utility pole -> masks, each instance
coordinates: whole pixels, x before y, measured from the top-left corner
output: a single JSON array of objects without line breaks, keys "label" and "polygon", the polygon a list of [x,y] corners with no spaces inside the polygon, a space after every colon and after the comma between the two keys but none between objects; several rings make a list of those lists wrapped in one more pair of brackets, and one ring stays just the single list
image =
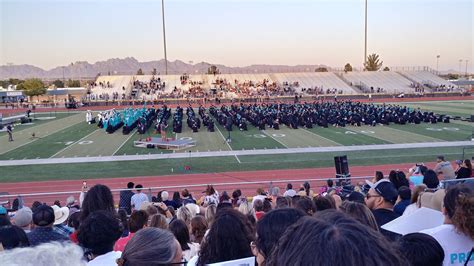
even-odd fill
[{"label": "utility pole", "polygon": [[166,42],[165,25],[164,5],[164,0],[162,0],[162,14],[163,30],[163,34],[164,48],[165,66],[165,73],[167,76],[168,72],[167,59]]},{"label": "utility pole", "polygon": [[468,74],[467,70],[468,66],[468,61],[470,60],[466,59],[465,62],[465,74],[466,80],[468,78]]},{"label": "utility pole", "polygon": [[440,55],[437,55],[437,62],[436,67],[437,75],[439,75],[439,61]]},{"label": "utility pole", "polygon": [[459,76],[461,76],[462,75],[461,70],[461,65],[463,60],[461,59],[459,59]]},{"label": "utility pole", "polygon": [[368,3],[366,2],[369,0],[365,0],[365,38],[364,55],[364,69],[367,61],[367,9],[368,11],[367,6]]}]

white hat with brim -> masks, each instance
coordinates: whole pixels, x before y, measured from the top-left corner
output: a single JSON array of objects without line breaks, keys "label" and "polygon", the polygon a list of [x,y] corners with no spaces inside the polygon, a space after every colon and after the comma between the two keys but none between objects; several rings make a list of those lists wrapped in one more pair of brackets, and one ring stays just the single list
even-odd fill
[{"label": "white hat with brim", "polygon": [[63,223],[67,220],[69,216],[69,212],[70,212],[68,207],[62,207],[62,208],[56,205],[53,205],[52,207],[54,211],[55,221],[54,220],[54,225],[62,224]]}]

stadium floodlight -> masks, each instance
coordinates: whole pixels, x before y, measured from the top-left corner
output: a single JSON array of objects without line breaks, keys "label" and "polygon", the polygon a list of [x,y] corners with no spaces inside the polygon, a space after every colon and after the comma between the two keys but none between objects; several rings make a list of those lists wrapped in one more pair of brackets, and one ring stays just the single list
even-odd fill
[{"label": "stadium floodlight", "polygon": [[435,56],[437,57],[437,61],[436,68],[437,73],[439,76],[439,61],[440,55]]},{"label": "stadium floodlight", "polygon": [[166,41],[165,27],[165,23],[164,6],[164,0],[162,0],[162,18],[163,34],[164,48],[165,66],[165,72],[166,76],[168,74],[167,59]]},{"label": "stadium floodlight", "polygon": [[467,73],[468,64],[469,60],[467,58],[465,61],[466,66],[465,64],[465,74],[466,80],[468,77],[468,71]]},{"label": "stadium floodlight", "polygon": [[365,0],[365,39],[364,56],[364,69],[367,62],[367,1],[369,0]]}]

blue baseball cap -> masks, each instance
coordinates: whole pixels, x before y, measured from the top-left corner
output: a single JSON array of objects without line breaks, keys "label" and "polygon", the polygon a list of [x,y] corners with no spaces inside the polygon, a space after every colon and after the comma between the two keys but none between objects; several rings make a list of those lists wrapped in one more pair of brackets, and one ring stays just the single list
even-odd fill
[{"label": "blue baseball cap", "polygon": [[0,206],[0,215],[6,215],[7,213],[6,207],[5,209],[3,206]]}]

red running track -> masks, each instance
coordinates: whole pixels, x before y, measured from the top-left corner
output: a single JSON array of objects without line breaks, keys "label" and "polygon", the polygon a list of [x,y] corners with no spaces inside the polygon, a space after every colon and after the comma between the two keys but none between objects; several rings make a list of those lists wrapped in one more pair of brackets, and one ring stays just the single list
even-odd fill
[{"label": "red running track", "polygon": [[[136,184],[141,184],[145,187],[179,186],[179,188],[171,188],[166,190],[171,191],[179,191],[189,185],[196,185],[203,184],[203,186],[193,187],[187,187],[196,198],[200,197],[202,192],[205,188],[205,184],[250,182],[255,181],[263,181],[262,183],[256,184],[222,185],[215,186],[219,192],[226,191],[230,194],[236,189],[241,189],[244,196],[254,196],[257,188],[260,187],[266,189],[270,186],[270,181],[315,179],[320,178],[324,180],[335,176],[335,169],[331,167],[328,168],[318,168],[275,170],[251,171],[193,174],[188,174],[157,176],[143,176],[124,178],[114,178],[92,179],[87,180],[88,186],[91,187],[96,184],[103,184],[112,189],[116,189],[125,188],[127,183],[132,181]],[[83,180],[59,180],[57,181],[21,182],[15,183],[1,183],[0,188],[0,192],[7,192],[11,194],[50,193],[68,191],[78,191],[81,189]],[[350,167],[352,177],[367,176],[373,176],[375,171],[382,171],[387,176],[390,170],[399,169],[407,173],[409,168],[414,166],[414,164],[396,164],[369,166],[354,166]],[[52,195],[24,197],[25,204],[29,205],[36,200],[51,204],[56,200],[60,200],[63,205],[66,199],[69,195],[56,195]],[[325,181],[314,181],[310,183],[315,192],[319,191],[319,187],[323,185]],[[303,181],[295,181],[291,182],[296,190],[303,182]],[[286,183],[274,183],[282,190],[286,187]],[[115,202],[118,203],[118,193],[114,193]],[[435,163],[428,163],[428,167],[433,167]],[[152,195],[156,195],[158,190],[154,190]],[[78,193],[74,196],[78,199],[79,195]],[[353,180],[353,185],[357,182]]]}]

